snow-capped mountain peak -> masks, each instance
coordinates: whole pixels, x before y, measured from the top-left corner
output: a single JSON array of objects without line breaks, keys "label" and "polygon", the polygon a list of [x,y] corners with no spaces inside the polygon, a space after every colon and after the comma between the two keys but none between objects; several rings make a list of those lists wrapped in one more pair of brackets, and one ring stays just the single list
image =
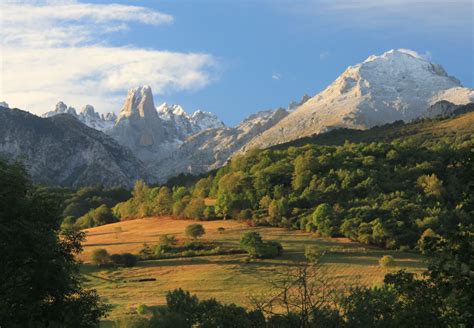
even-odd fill
[{"label": "snow-capped mountain peak", "polygon": [[427,108],[439,100],[446,100],[458,104],[463,104],[474,101],[474,90],[462,87],[458,79],[448,75],[440,65],[434,64],[414,51],[405,49],[387,51],[380,55],[372,55],[361,63],[347,68],[335,81],[324,90],[305,102],[277,124],[257,137],[250,143],[249,148],[260,148],[320,133],[338,127],[345,127],[363,129],[399,120],[409,121],[424,114]]},{"label": "snow-capped mountain peak", "polygon": [[174,116],[178,116],[185,117],[189,119],[189,116],[180,105],[178,105],[174,104],[170,105],[165,102],[163,103],[157,107],[157,111],[160,117],[161,118],[165,120],[172,120]]},{"label": "snow-capped mountain peak", "polygon": [[63,101],[59,101],[56,105],[54,110],[45,113],[41,117],[51,117],[60,114],[68,114],[73,116],[80,121],[86,125],[97,130],[104,131],[111,129],[115,123],[116,117],[115,113],[109,113],[102,115],[95,111],[94,107],[91,105],[87,105],[83,107],[78,115],[74,107],[67,106]]},{"label": "snow-capped mountain peak", "polygon": [[209,129],[224,128],[225,124],[214,114],[213,113],[200,110],[197,110],[192,114],[191,119],[192,123],[202,131],[203,130]]}]

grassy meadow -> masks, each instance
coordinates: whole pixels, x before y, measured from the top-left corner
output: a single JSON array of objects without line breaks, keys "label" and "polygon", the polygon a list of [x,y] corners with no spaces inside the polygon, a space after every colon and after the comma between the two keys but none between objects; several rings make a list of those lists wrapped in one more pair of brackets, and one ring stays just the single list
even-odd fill
[{"label": "grassy meadow", "polygon": [[[108,319],[114,319],[134,312],[138,303],[153,306],[164,304],[166,292],[176,288],[182,288],[196,294],[202,299],[211,297],[223,302],[249,306],[249,297],[260,295],[268,290],[270,280],[274,280],[296,263],[305,261],[304,252],[306,245],[317,245],[327,249],[320,262],[327,274],[344,284],[361,284],[371,286],[381,284],[386,273],[404,268],[413,272],[421,272],[424,268],[423,259],[418,255],[380,249],[352,242],[344,238],[319,238],[309,233],[278,228],[264,227],[251,227],[233,220],[200,222],[205,227],[206,233],[201,240],[217,242],[225,246],[237,247],[242,234],[250,230],[258,231],[265,240],[279,241],[284,247],[284,256],[274,259],[253,260],[247,264],[246,256],[241,254],[141,261],[135,268],[103,268],[95,266],[90,263],[91,252],[96,248],[104,248],[111,254],[128,252],[137,254],[145,242],[152,246],[157,243],[161,235],[172,234],[181,242],[187,239],[184,234],[185,227],[194,221],[178,220],[167,217],[154,217],[110,224],[85,230],[88,238],[84,243],[84,251],[80,256],[82,272],[88,287],[95,288],[104,299],[114,306]],[[378,260],[386,254],[394,256],[397,265],[387,269],[379,267]],[[139,282],[131,281],[144,278],[155,278],[157,281]],[[224,232],[217,232],[218,227],[226,228]]]}]

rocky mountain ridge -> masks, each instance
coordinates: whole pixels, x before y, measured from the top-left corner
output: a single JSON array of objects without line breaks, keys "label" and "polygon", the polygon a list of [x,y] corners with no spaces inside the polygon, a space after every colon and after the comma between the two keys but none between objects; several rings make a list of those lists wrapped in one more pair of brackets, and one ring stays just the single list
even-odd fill
[{"label": "rocky mountain ridge", "polygon": [[90,127],[100,131],[106,131],[110,129],[114,126],[117,117],[114,113],[110,112],[105,114],[106,115],[97,113],[92,105],[85,105],[82,109],[78,114],[74,107],[67,106],[64,102],[60,101],[56,105],[54,110],[44,113],[42,117],[46,118],[61,114],[68,114],[80,120],[81,122]]},{"label": "rocky mountain ridge", "polygon": [[40,184],[76,187],[101,184],[107,187],[119,186],[132,187],[137,178],[152,181],[156,179],[146,171],[142,162],[136,158],[130,150],[119,145],[115,140],[98,130],[88,127],[72,115],[61,114],[46,118],[42,118],[21,110],[0,107],[0,156],[4,157],[9,160],[19,160],[24,163],[34,182]]},{"label": "rocky mountain ridge", "polygon": [[[126,169],[119,169],[124,172],[119,180],[122,185],[128,176],[130,185],[137,176],[145,176],[148,182],[162,182],[175,175],[182,173],[199,174],[220,167],[237,154],[256,148],[263,148],[318,134],[339,128],[364,129],[400,120],[409,121],[421,117],[451,116],[458,111],[458,105],[474,102],[474,90],[463,87],[457,79],[448,75],[442,67],[432,63],[410,50],[399,49],[389,51],[379,56],[371,56],[361,63],[350,67],[322,92],[312,97],[305,95],[297,102],[293,102],[285,109],[261,111],[248,117],[235,127],[228,127],[213,114],[199,110],[189,115],[181,106],[164,103],[156,107],[150,86],[142,86],[130,90],[118,116],[114,114],[99,115],[92,106],[86,105],[78,115],[75,109],[59,102],[54,110],[43,115],[48,121],[69,125],[64,117],[71,117],[76,124],[82,123],[96,130],[101,135],[100,140],[113,140],[99,131],[109,135],[129,158],[128,162],[138,163],[138,173],[134,175]],[[5,136],[3,147],[13,156],[21,156],[26,149],[15,146],[13,139],[20,136]],[[104,168],[103,175],[120,176],[118,168],[111,172]],[[89,155],[90,165],[95,166],[96,155]],[[66,144],[72,149],[81,149],[76,145]],[[51,176],[52,181],[58,181]]]},{"label": "rocky mountain ridge", "polygon": [[336,128],[346,128],[365,129],[375,126],[399,120],[410,121],[423,115],[427,108],[441,100],[445,100],[458,104],[464,104],[474,101],[474,93],[472,89],[464,88],[456,78],[449,76],[441,66],[430,62],[413,51],[402,49],[388,51],[379,56],[371,56],[361,63],[347,68],[333,83],[320,93],[307,100],[283,120],[267,131],[250,142],[246,149],[257,148],[264,148],[274,145],[321,133]]}]

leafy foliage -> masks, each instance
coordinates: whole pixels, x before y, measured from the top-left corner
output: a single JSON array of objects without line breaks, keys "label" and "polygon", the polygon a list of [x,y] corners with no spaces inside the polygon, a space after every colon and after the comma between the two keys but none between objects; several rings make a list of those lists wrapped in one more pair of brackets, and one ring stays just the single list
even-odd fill
[{"label": "leafy foliage", "polygon": [[[336,131],[287,145],[265,150],[255,150],[233,158],[229,164],[206,177],[194,178],[187,183],[172,187],[151,188],[138,181],[131,199],[116,206],[114,210],[119,217],[141,217],[149,215],[173,215],[179,218],[209,219],[220,218],[234,218],[252,225],[267,225],[301,229],[324,236],[344,236],[359,242],[394,249],[413,249],[426,247],[423,241],[435,237],[449,239],[458,225],[472,226],[472,211],[468,206],[472,199],[472,151],[474,144],[471,115],[466,118],[462,116],[449,120],[427,120],[409,124],[399,122],[365,131]],[[461,128],[446,128],[458,123]]]},{"label": "leafy foliage", "polygon": [[186,236],[196,239],[199,237],[200,237],[205,234],[205,230],[203,226],[200,224],[191,224],[186,227],[185,232]]},{"label": "leafy foliage", "polygon": [[60,231],[61,212],[58,199],[43,190],[39,190],[31,185],[23,167],[17,164],[9,164],[0,160],[0,248],[2,252],[2,263],[0,270],[2,281],[0,285],[0,323],[6,327],[96,327],[100,318],[106,313],[107,307],[102,305],[96,292],[83,289],[75,257],[82,250],[81,243],[84,237],[82,233],[72,230]]}]

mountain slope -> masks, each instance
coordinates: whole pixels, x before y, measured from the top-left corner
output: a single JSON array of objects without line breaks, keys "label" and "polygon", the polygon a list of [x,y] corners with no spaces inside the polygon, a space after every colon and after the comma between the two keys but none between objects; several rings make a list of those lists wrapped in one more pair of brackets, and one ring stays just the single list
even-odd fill
[{"label": "mountain slope", "polygon": [[108,187],[115,186],[131,187],[135,181],[140,178],[150,180],[150,176],[146,173],[142,163],[128,150],[120,146],[111,138],[101,132],[86,126],[71,115],[63,114],[48,118],[41,118],[24,111],[1,107],[0,112],[0,155],[12,160],[18,159],[23,161],[32,177],[34,182],[43,184],[75,187],[100,184]]},{"label": "mountain slope", "polygon": [[208,129],[187,138],[171,156],[156,163],[152,171],[163,180],[175,175],[182,173],[200,174],[220,167],[226,163],[235,153],[240,152],[243,147],[255,136],[265,131],[280,121],[289,114],[285,109],[263,111],[251,115],[236,127],[232,128],[227,127],[214,129]]},{"label": "mountain slope", "polygon": [[109,113],[102,115],[96,112],[93,106],[89,105],[84,106],[80,113],[78,115],[74,107],[68,107],[64,102],[60,101],[61,102],[57,103],[54,110],[44,113],[42,117],[46,118],[61,114],[69,114],[73,116],[79,120],[86,125],[97,130],[102,131],[106,131],[110,129],[114,126],[117,116],[113,113]]},{"label": "mountain slope", "polygon": [[409,121],[422,115],[428,107],[440,100],[446,100],[456,104],[463,104],[474,101],[474,90],[463,88],[458,80],[448,75],[441,66],[431,63],[412,51],[402,49],[389,51],[379,56],[371,56],[362,63],[349,68],[321,93],[306,101],[287,117],[276,125],[250,142],[247,148],[262,148],[321,133],[339,127],[362,129],[399,120]]},{"label": "mountain slope", "polygon": [[270,147],[270,149],[286,149],[291,146],[297,147],[309,144],[328,145],[343,145],[346,141],[354,143],[389,142],[397,140],[405,143],[409,138],[411,143],[436,144],[449,144],[454,141],[467,140],[474,138],[474,103],[469,103],[471,104],[456,106],[453,110],[450,115],[442,116],[436,119],[428,119],[416,120],[410,123],[405,123],[398,121],[364,130],[358,130],[345,128],[337,129],[311,137],[307,137]]}]

